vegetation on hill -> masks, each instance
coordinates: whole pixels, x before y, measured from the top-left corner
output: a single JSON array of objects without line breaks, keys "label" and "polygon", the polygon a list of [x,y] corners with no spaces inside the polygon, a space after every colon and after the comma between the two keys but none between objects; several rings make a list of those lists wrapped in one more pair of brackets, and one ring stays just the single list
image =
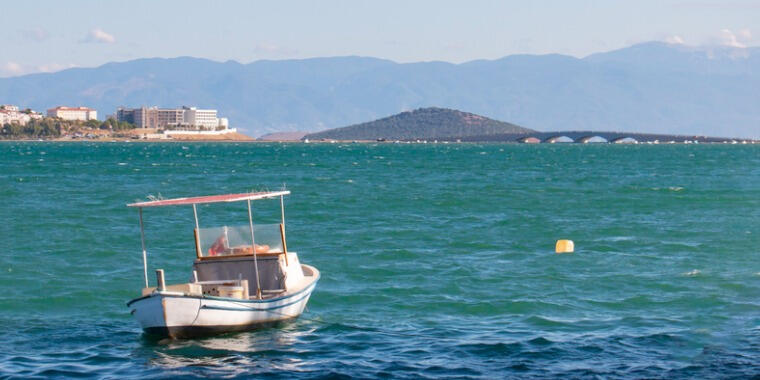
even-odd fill
[{"label": "vegetation on hill", "polygon": [[374,140],[378,139],[399,140],[430,139],[489,135],[511,133],[529,133],[535,131],[509,123],[495,120],[471,113],[451,109],[430,107],[401,113],[373,121],[319,132],[307,135],[303,138],[313,140],[324,139],[347,140]]},{"label": "vegetation on hill", "polygon": [[120,122],[110,118],[105,121],[92,120],[86,121],[81,121],[63,120],[59,118],[47,118],[32,120],[23,125],[16,123],[6,123],[0,127],[0,139],[51,138],[57,138],[68,134],[81,133],[85,133],[89,130],[101,129],[116,132],[128,130],[136,128],[133,124],[125,122]]},{"label": "vegetation on hill", "polygon": [[33,120],[23,125],[16,123],[5,123],[0,130],[0,138],[5,139],[28,138],[53,138],[61,136],[63,127],[61,122],[55,121],[51,119],[44,119],[42,120]]}]

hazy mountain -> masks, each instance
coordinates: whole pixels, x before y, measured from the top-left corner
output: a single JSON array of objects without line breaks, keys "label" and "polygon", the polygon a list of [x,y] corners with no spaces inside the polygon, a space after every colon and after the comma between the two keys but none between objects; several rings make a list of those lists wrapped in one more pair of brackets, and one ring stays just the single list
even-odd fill
[{"label": "hazy mountain", "polygon": [[102,117],[113,112],[117,106],[159,105],[164,106],[192,105],[219,109],[221,115],[229,117],[232,126],[243,128],[253,135],[281,131],[316,131],[360,123],[408,110],[430,106],[460,109],[539,130],[613,130],[756,137],[760,136],[760,49],[697,48],[659,43],[645,43],[580,59],[559,55],[515,55],[496,60],[481,60],[458,64],[431,62],[401,64],[375,58],[345,57],[274,61],[257,61],[252,63],[218,62],[195,58],[147,59],[108,64],[95,68],[77,68],[50,74],[37,74],[0,79],[0,103],[10,103],[41,110],[57,105],[86,105],[96,108]]},{"label": "hazy mountain", "polygon": [[300,141],[309,133],[300,131],[294,131],[292,132],[277,132],[269,133],[261,136],[256,140],[265,141]]},{"label": "hazy mountain", "polygon": [[392,140],[451,138],[473,136],[485,136],[503,134],[529,133],[535,131],[504,122],[495,120],[471,113],[448,109],[429,107],[401,113],[373,121],[340,128],[332,129],[312,134],[306,135],[306,139],[367,140],[383,139]]}]

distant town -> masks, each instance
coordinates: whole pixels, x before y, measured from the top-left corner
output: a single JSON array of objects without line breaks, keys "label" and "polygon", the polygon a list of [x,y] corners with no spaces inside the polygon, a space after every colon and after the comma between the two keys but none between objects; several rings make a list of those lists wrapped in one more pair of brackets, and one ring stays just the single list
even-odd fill
[{"label": "distant town", "polygon": [[246,136],[238,134],[236,128],[229,128],[228,118],[218,117],[218,111],[214,109],[200,109],[196,107],[183,106],[176,108],[143,107],[137,108],[118,107],[113,114],[107,116],[104,121],[99,121],[97,110],[84,106],[71,107],[65,106],[58,106],[48,109],[45,115],[29,108],[22,109],[14,104],[0,105],[0,139],[45,139],[66,140],[89,139],[146,139],[157,140],[180,139],[204,139],[212,140],[221,138]]}]

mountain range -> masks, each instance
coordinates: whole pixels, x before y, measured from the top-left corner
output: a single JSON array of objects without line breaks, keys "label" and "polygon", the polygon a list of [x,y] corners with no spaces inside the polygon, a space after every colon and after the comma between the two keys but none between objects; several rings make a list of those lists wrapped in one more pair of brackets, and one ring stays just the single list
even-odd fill
[{"label": "mountain range", "polygon": [[197,58],[152,58],[106,64],[93,68],[75,68],[52,73],[34,74],[0,79],[0,102],[41,110],[58,105],[87,106],[97,109],[101,117],[113,113],[118,106],[149,106],[172,107],[184,105],[218,109],[221,117],[228,117],[232,125],[253,136],[271,132],[299,131],[312,132],[360,123],[404,111],[426,107],[439,107],[460,109],[537,130],[605,130],[760,138],[760,48],[699,47],[651,42],[580,58],[561,55],[513,55],[494,60],[479,60],[458,64],[438,62],[398,63],[382,59],[362,57],[340,57],[271,61],[263,60],[245,64],[232,61],[218,62]]}]

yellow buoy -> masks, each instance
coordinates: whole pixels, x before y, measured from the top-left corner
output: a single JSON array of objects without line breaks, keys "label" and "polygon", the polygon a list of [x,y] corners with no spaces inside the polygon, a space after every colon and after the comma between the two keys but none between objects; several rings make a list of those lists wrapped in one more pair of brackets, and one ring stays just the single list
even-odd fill
[{"label": "yellow buoy", "polygon": [[574,252],[574,242],[571,240],[557,240],[555,248],[555,252],[559,254],[564,253],[570,253]]}]

